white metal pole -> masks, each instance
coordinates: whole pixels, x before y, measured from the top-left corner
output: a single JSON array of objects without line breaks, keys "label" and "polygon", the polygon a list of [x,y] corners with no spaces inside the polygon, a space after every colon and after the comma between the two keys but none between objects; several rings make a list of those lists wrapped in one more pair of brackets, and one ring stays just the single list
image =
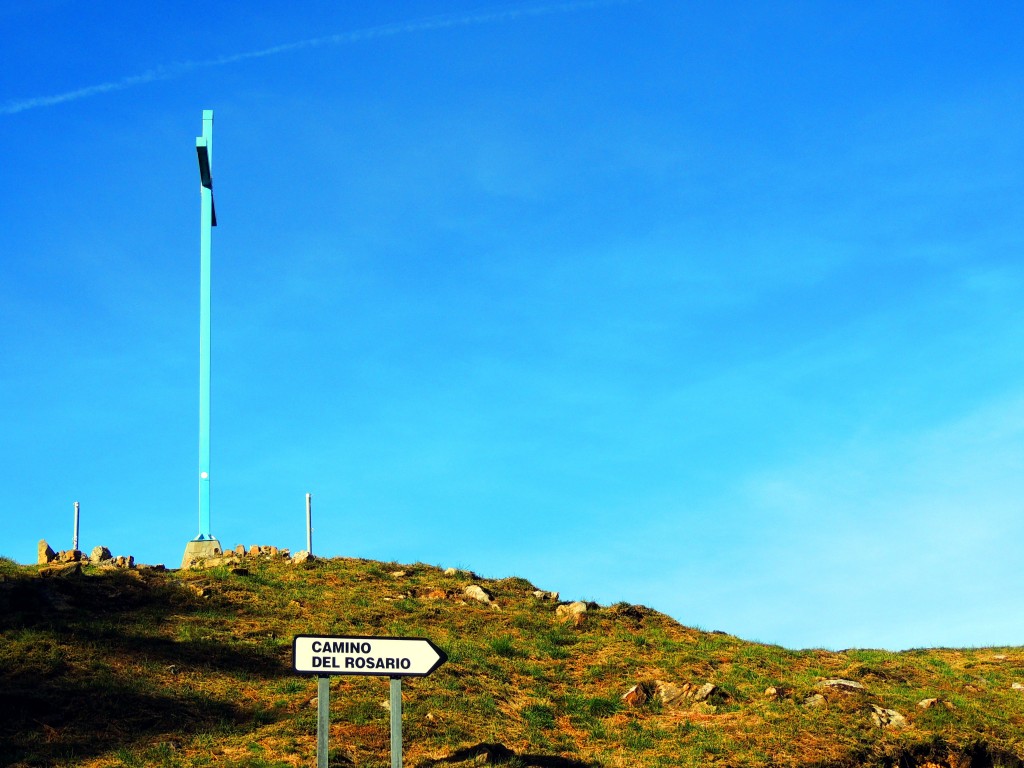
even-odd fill
[{"label": "white metal pole", "polygon": [[312,555],[312,536],[311,513],[311,493],[306,493],[306,525],[307,531],[306,540],[307,544],[306,549]]},{"label": "white metal pole", "polygon": [[74,522],[73,545],[73,550],[79,550],[79,533],[80,511],[80,506],[77,500],[74,504]]}]

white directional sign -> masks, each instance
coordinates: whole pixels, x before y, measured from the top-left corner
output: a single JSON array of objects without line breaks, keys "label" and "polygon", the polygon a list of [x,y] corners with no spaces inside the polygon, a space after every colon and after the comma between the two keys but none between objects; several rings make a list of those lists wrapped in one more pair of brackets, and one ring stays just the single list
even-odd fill
[{"label": "white directional sign", "polygon": [[293,638],[293,664],[296,672],[322,675],[370,675],[395,677],[428,675],[447,660],[447,655],[429,640],[421,638],[330,636],[299,635]]}]

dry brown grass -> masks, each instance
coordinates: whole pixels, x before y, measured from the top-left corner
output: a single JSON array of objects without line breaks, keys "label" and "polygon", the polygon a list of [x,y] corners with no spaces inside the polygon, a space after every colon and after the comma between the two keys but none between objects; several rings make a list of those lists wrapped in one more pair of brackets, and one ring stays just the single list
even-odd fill
[{"label": "dry brown grass", "polygon": [[[339,558],[299,568],[277,561],[250,559],[246,576],[223,570],[135,574],[87,569],[80,577],[41,577],[37,568],[0,563],[0,766],[309,766],[315,754],[316,681],[291,673],[291,637],[300,633],[427,636],[450,653],[450,662],[429,678],[404,681],[405,762],[409,767],[470,765],[485,753],[510,758],[513,764],[571,768],[587,766],[901,766],[927,768],[1020,767],[1024,756],[1024,692],[1010,686],[1024,680],[1024,648],[909,651],[795,652],[685,627],[656,611],[623,605],[592,609],[578,626],[555,617],[555,604],[532,597],[533,586],[522,579],[480,580],[421,564],[403,565]],[[386,678],[337,677],[332,681],[332,765],[387,766],[389,750]],[[625,707],[620,696],[636,682],[714,683],[724,692],[709,702]],[[825,677],[846,677],[867,685],[867,693],[826,692],[823,707],[804,703]],[[870,718],[870,704],[897,710],[908,719],[905,729],[880,729]],[[500,611],[461,596],[470,582],[481,583],[494,595]],[[918,700],[939,697],[955,706],[921,710]],[[779,698],[764,695],[768,685],[781,689]]]}]

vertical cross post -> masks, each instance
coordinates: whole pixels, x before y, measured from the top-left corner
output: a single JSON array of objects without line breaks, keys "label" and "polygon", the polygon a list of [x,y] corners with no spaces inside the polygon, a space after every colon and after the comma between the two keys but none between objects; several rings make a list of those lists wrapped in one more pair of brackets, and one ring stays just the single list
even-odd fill
[{"label": "vertical cross post", "polygon": [[200,248],[201,252],[200,301],[199,462],[199,530],[197,541],[213,539],[210,517],[210,380],[211,358],[211,265],[212,227],[216,225],[213,195],[212,168],[213,158],[213,110],[203,110],[203,135],[195,140],[200,168],[201,196]]},{"label": "vertical cross post", "polygon": [[199,367],[199,531],[197,537],[187,543],[181,568],[190,568],[195,561],[222,555],[219,541],[212,534],[210,516],[210,383],[211,353],[211,250],[212,228],[218,224],[213,194],[212,166],[213,154],[213,110],[203,110],[203,135],[196,138],[196,149],[199,163],[201,202],[200,241],[200,344]]}]

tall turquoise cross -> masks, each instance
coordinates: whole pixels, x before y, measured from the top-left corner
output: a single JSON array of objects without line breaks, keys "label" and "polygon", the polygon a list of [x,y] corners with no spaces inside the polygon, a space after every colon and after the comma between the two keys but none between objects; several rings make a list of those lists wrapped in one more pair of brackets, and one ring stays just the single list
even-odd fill
[{"label": "tall turquoise cross", "polygon": [[213,194],[212,166],[213,156],[213,110],[203,110],[203,135],[195,139],[199,165],[201,188],[201,243],[200,321],[199,464],[199,533],[195,541],[213,539],[210,520],[210,374],[211,352],[211,243],[212,227],[217,225]]}]

